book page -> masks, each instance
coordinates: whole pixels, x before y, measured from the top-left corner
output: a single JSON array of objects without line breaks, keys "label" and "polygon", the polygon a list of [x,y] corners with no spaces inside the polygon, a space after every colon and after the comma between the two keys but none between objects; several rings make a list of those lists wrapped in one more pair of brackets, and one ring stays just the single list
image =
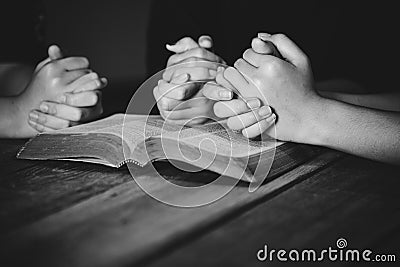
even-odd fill
[{"label": "book page", "polygon": [[56,131],[56,133],[67,134],[75,134],[106,133],[116,135],[124,140],[124,144],[128,146],[132,153],[137,145],[150,137],[156,137],[172,139],[189,144],[189,145],[200,149],[227,156],[238,157],[243,157],[260,153],[266,150],[273,148],[281,143],[273,139],[262,141],[249,140],[239,133],[236,133],[228,129],[225,121],[208,123],[192,127],[181,126],[167,123],[159,116],[133,115],[116,114],[104,119],[93,122]]},{"label": "book page", "polygon": [[123,124],[124,114],[116,114],[109,117],[99,120],[92,122],[71,127],[55,131],[54,133],[67,134],[72,134],[77,133],[77,134],[97,132],[98,133],[103,132],[103,130],[109,128],[113,128],[112,132],[116,135],[121,136],[121,127],[117,128]]},{"label": "book page", "polygon": [[193,146],[221,155],[233,157],[244,157],[261,153],[262,152],[273,148],[282,143],[272,139],[268,139],[261,141],[252,140],[245,137],[240,133],[236,133],[228,128],[225,121],[215,122],[192,127],[186,127],[179,132],[163,132],[162,135],[164,138],[175,139]]},{"label": "book page", "polygon": [[52,133],[63,134],[77,134],[81,135],[83,134],[100,133],[116,135],[125,141],[131,151],[137,146],[137,144],[143,141],[148,137],[161,134],[163,121],[160,116],[132,115],[116,114],[109,117],[96,121],[60,130]]}]

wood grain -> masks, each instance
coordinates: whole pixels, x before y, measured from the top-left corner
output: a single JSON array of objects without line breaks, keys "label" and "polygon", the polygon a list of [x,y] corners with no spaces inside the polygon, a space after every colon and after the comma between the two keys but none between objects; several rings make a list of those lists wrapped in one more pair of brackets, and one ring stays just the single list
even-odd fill
[{"label": "wood grain", "polygon": [[[260,263],[256,257],[256,252],[266,244],[272,249],[285,249],[289,250],[293,248],[304,249],[308,248],[323,249],[329,246],[336,247],[336,240],[341,237],[346,239],[350,248],[370,249],[377,253],[396,254],[399,258],[398,247],[400,240],[400,197],[398,190],[400,183],[400,169],[390,166],[353,157],[349,157],[330,166],[301,183],[297,184],[269,201],[263,203],[224,225],[206,234],[193,242],[182,247],[175,247],[172,253],[164,257],[154,258],[153,266],[241,266],[243,262],[248,266],[258,266],[262,265],[275,266],[280,265],[278,261]],[[335,263],[334,266],[343,266],[347,263]],[[365,266],[365,262],[359,265]]]},{"label": "wood grain", "polygon": [[[134,181],[123,181],[125,176],[121,174],[121,183],[104,191],[92,192],[83,195],[86,200],[79,200],[68,197],[76,187],[68,191],[68,186],[71,179],[86,180],[91,175],[99,175],[97,183],[102,179],[111,180],[115,173],[101,174],[104,170],[93,173],[80,171],[76,173],[66,172],[66,177],[62,178],[64,185],[62,191],[66,200],[62,201],[55,199],[55,203],[64,203],[60,210],[32,224],[22,228],[6,236],[1,240],[1,244],[7,244],[7,260],[11,260],[15,264],[23,264],[34,261],[42,266],[120,266],[143,263],[155,255],[178,244],[187,242],[194,237],[221,225],[245,211],[269,199],[280,192],[285,190],[295,183],[302,181],[331,162],[342,157],[341,153],[329,151],[266,184],[253,193],[248,192],[247,185],[239,184],[230,193],[220,200],[209,205],[198,208],[177,208],[165,205],[153,199],[140,190]],[[157,178],[147,176],[143,173],[138,179],[147,179],[153,181],[152,190],[162,194],[169,194]],[[47,164],[41,167],[47,172],[58,172],[63,165],[57,162],[53,169]],[[174,177],[189,176],[174,171]],[[170,197],[191,198],[191,194]],[[49,184],[47,189],[52,195],[54,190]],[[37,173],[37,177],[43,177],[43,173]],[[16,255],[25,255],[21,259]]]}]

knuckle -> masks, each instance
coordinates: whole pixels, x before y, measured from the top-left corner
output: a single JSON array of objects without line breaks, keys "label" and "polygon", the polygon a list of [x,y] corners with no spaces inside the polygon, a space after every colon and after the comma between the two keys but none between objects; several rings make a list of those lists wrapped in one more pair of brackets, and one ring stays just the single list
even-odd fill
[{"label": "knuckle", "polygon": [[228,127],[233,130],[238,130],[243,128],[243,124],[241,120],[238,116],[236,116],[228,118],[227,123]]},{"label": "knuckle", "polygon": [[166,64],[167,66],[168,67],[173,64],[175,55],[173,55],[169,57]]},{"label": "knuckle", "polygon": [[100,88],[101,84],[99,80],[97,79],[95,79],[90,82],[88,90],[95,89],[96,89]]},{"label": "knuckle", "polygon": [[185,88],[179,87],[173,90],[175,90],[175,93],[177,100],[181,100],[185,99],[187,93],[186,90],[183,89]]},{"label": "knuckle", "polygon": [[167,116],[166,117],[166,112],[163,110],[159,110],[160,112],[161,117],[165,120],[166,120]]},{"label": "knuckle", "polygon": [[158,103],[159,108],[163,110],[168,110],[169,104],[167,99],[163,98],[159,100]]},{"label": "knuckle", "polygon": [[307,67],[311,66],[311,61],[309,57],[305,54],[303,52],[303,54],[299,56],[300,61],[306,66],[309,66]]},{"label": "knuckle", "polygon": [[190,72],[189,71],[189,76],[190,74],[192,80],[197,80],[208,79],[210,75],[208,68],[198,67],[192,70],[194,71]]},{"label": "knuckle", "polygon": [[43,124],[45,124],[47,121],[47,117],[45,115],[41,114],[38,116],[38,118],[37,122]]},{"label": "knuckle", "polygon": [[240,58],[236,60],[234,64],[234,66],[235,68],[240,67],[243,63],[244,59]]},{"label": "knuckle", "polygon": [[172,74],[176,68],[171,67],[167,68],[163,73],[162,76],[162,80],[166,81],[170,81]]},{"label": "knuckle", "polygon": [[275,76],[279,73],[281,68],[281,64],[278,61],[274,60],[269,60],[263,64],[263,68],[264,72],[265,72],[270,76]]},{"label": "knuckle", "polygon": [[227,105],[221,102],[218,102],[213,105],[214,113],[217,117],[222,118],[224,118],[228,116],[226,115],[231,113]]},{"label": "knuckle", "polygon": [[58,113],[57,105],[51,104],[47,104],[49,108],[48,111],[48,113],[53,115],[57,115]]},{"label": "knuckle", "polygon": [[252,79],[252,81],[257,88],[262,88],[263,83],[261,79],[257,76],[253,76]]},{"label": "knuckle", "polygon": [[95,80],[99,79],[99,75],[95,72],[91,72],[87,75],[90,75],[90,78]]},{"label": "knuckle", "polygon": [[159,90],[159,86],[155,86],[153,90],[153,95],[156,100],[157,102],[159,97],[160,97]]},{"label": "knuckle", "polygon": [[228,118],[227,122],[227,126],[231,129],[235,129],[235,124],[234,117],[229,117],[231,118]]},{"label": "knuckle", "polygon": [[95,92],[94,92],[90,94],[88,98],[88,105],[94,105],[98,102],[99,98],[98,94]]},{"label": "knuckle", "polygon": [[222,103],[218,102],[214,104],[213,109],[214,114],[218,117],[222,117],[221,106],[221,104]]},{"label": "knuckle", "polygon": [[278,34],[274,34],[274,37],[278,40],[282,40],[287,38],[287,36],[285,34],[281,33],[276,33]]},{"label": "knuckle", "polygon": [[242,102],[240,101],[234,101],[229,107],[230,111],[235,114],[241,113],[240,112],[243,108]]},{"label": "knuckle", "polygon": [[169,57],[167,61],[167,67],[171,67],[175,65],[180,63],[184,58],[184,54],[186,53],[181,53],[183,54],[174,54]]},{"label": "knuckle", "polygon": [[184,42],[186,43],[187,42],[194,42],[194,41],[191,37],[185,36],[187,37],[184,37],[179,41]]},{"label": "knuckle", "polygon": [[195,48],[194,55],[195,57],[200,58],[206,58],[207,54],[206,50],[203,48]]},{"label": "knuckle", "polygon": [[36,124],[35,126],[36,130],[40,132],[44,132],[44,126],[40,125],[41,124]]},{"label": "knuckle", "polygon": [[199,61],[203,61],[202,60],[196,57],[190,57],[181,62],[182,66],[187,67],[193,67],[197,66]]},{"label": "knuckle", "polygon": [[89,62],[88,58],[84,57],[80,57],[80,62],[81,60],[82,65],[87,66],[89,66]]},{"label": "knuckle", "polygon": [[60,69],[59,64],[56,62],[51,62],[47,64],[46,64],[42,69],[45,74],[51,76]]},{"label": "knuckle", "polygon": [[62,84],[62,80],[61,77],[57,76],[50,79],[50,86],[53,87],[58,87]]}]

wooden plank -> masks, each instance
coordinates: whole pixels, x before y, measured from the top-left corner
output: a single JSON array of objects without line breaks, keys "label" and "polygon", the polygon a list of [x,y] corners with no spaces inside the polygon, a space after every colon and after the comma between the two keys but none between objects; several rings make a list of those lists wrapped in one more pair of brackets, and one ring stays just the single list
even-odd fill
[{"label": "wooden plank", "polygon": [[[109,168],[98,165],[59,161],[36,161],[20,160],[15,158],[16,153],[27,140],[19,140],[5,139],[0,141],[3,146],[0,162],[5,163],[1,170],[3,175],[0,181],[0,234],[10,231],[61,210],[113,187],[131,180],[131,176],[126,168],[119,169]],[[195,176],[176,171],[168,164],[158,164],[164,171],[165,175],[176,183],[192,186],[205,184],[216,177],[208,172]],[[302,159],[292,160],[300,165]],[[314,152],[307,150],[303,150],[312,156]],[[137,170],[141,173],[145,173],[145,170]],[[286,155],[287,151],[283,151],[282,156]],[[315,154],[320,150],[315,149]],[[286,167],[295,167],[296,165]]]},{"label": "wooden plank", "polygon": [[27,140],[20,140],[2,139],[0,142],[1,148],[0,157],[0,234],[5,233],[56,212],[97,194],[105,191],[115,186],[133,180],[126,167],[118,170],[102,166],[72,162],[48,161],[33,161],[16,159],[17,151]]},{"label": "wooden plank", "polygon": [[8,175],[0,181],[0,233],[7,232],[39,219],[70,206],[83,200],[105,191],[115,186],[133,180],[127,169],[117,170],[111,168],[95,166],[95,168],[90,164],[63,162],[36,162],[35,165],[27,167]]},{"label": "wooden plank", "polygon": [[[8,244],[7,254],[12,260],[14,255],[24,255],[23,259],[15,257],[15,262],[20,263],[35,262],[43,266],[72,266],[120,266],[128,264],[139,263],[180,242],[186,242],[192,238],[236,216],[242,212],[270,198],[274,195],[288,188],[291,184],[301,181],[333,161],[342,157],[341,153],[329,151],[270,182],[265,184],[252,194],[248,192],[247,184],[239,184],[230,193],[220,200],[209,205],[198,208],[179,208],[168,206],[157,201],[144,194],[133,181],[125,183],[105,192],[41,220],[12,234],[1,240],[1,244]],[[152,190],[162,194],[168,194],[160,183],[159,179],[153,179]],[[139,179],[149,179],[153,178],[142,175]],[[192,194],[176,196],[191,198]]]},{"label": "wooden plank", "polygon": [[160,253],[151,266],[252,266],[259,266],[263,264],[270,266],[281,265],[277,262],[259,262],[256,257],[257,251],[267,244],[270,249],[284,249],[289,250],[293,248],[304,249],[310,248],[321,249],[331,246],[336,249],[336,240],[341,237],[346,239],[350,248],[370,249],[377,253],[395,254],[399,259],[398,246],[400,239],[400,196],[397,191],[400,186],[400,169],[382,164],[352,157],[332,165],[303,182],[296,185],[267,202],[265,202],[234,220],[219,228],[206,234],[194,242],[183,247],[176,246],[172,249],[164,252],[164,259]]},{"label": "wooden plank", "polygon": [[19,148],[23,146],[28,139],[0,139],[0,182],[4,178],[9,174],[14,172],[26,168],[35,164],[31,161],[25,161],[17,160],[16,157]]}]

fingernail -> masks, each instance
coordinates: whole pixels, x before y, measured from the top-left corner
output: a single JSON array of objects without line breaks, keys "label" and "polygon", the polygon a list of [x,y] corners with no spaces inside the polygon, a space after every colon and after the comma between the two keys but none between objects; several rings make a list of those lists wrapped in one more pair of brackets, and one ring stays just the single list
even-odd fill
[{"label": "fingernail", "polygon": [[39,105],[39,107],[41,111],[47,113],[49,109],[48,105],[43,103]]},{"label": "fingernail", "polygon": [[269,40],[269,38],[271,35],[272,34],[264,33],[258,33],[258,38],[264,41]]},{"label": "fingernail", "polygon": [[217,73],[217,71],[215,70],[210,69],[209,72],[209,73],[211,77],[215,77]]},{"label": "fingernail", "polygon": [[187,73],[183,73],[183,74],[178,75],[175,79],[176,82],[181,83],[186,82],[188,78],[188,74]]},{"label": "fingernail", "polygon": [[220,66],[217,68],[217,72],[221,72],[225,69],[221,66]]},{"label": "fingernail", "polygon": [[34,121],[37,121],[39,116],[38,115],[38,114],[34,112],[30,112],[29,114],[29,118]]},{"label": "fingernail", "polygon": [[246,105],[247,103],[248,108],[253,109],[259,108],[261,105],[260,100],[258,98],[254,98],[254,99],[247,100]]},{"label": "fingernail", "polygon": [[102,76],[101,81],[104,85],[105,84],[109,82],[108,81],[107,78],[103,77]]},{"label": "fingernail", "polygon": [[263,106],[258,110],[258,114],[262,117],[266,117],[269,116],[272,112],[269,106]]},{"label": "fingernail", "polygon": [[218,93],[218,94],[221,99],[228,100],[232,99],[233,95],[231,91],[227,90],[220,90]]},{"label": "fingernail", "polygon": [[272,114],[268,117],[265,119],[268,123],[272,123],[274,120],[275,122],[276,116],[274,113]]}]

